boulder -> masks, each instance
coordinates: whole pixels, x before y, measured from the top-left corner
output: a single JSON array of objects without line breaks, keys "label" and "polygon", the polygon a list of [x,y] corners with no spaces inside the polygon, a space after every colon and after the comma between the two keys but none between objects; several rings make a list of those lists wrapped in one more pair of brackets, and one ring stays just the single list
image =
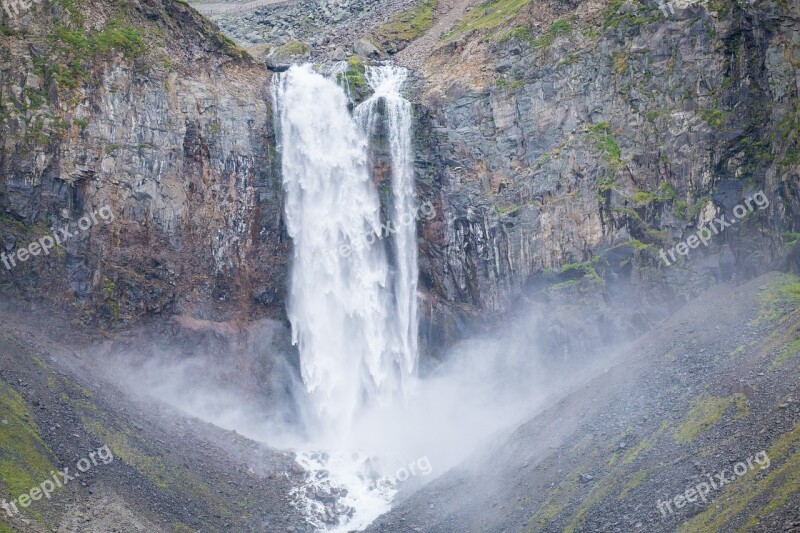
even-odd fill
[{"label": "boulder", "polygon": [[373,44],[365,39],[360,39],[354,42],[353,47],[355,54],[361,57],[369,59],[380,59],[381,54],[378,48]]}]

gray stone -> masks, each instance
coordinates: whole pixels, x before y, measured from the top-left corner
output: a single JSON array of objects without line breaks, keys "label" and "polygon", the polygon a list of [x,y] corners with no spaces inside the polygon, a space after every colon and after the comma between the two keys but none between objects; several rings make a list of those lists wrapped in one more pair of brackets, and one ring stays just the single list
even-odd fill
[{"label": "gray stone", "polygon": [[353,47],[355,54],[361,57],[368,59],[379,59],[381,54],[377,47],[370,42],[364,39],[358,39],[353,43]]}]

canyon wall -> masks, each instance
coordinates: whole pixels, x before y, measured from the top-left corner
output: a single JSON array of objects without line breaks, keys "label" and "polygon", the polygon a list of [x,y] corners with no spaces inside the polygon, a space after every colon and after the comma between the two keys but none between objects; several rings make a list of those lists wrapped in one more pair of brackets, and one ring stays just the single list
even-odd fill
[{"label": "canyon wall", "polygon": [[[422,283],[425,287],[429,342],[456,337],[479,317],[507,314],[522,295],[548,308],[563,324],[553,326],[551,338],[567,352],[591,350],[602,337],[636,335],[715,281],[751,276],[772,268],[797,268],[797,233],[800,220],[800,27],[796,2],[715,2],[659,8],[654,2],[570,2],[526,3],[496,0],[472,9],[445,37],[423,67],[418,146],[421,196],[438,204],[443,217],[423,227]],[[694,235],[700,227],[721,216],[736,222],[687,252],[689,257],[660,255]],[[740,221],[733,209],[762,190],[770,205],[754,205]]]},{"label": "canyon wall", "polygon": [[[3,252],[17,260],[14,268],[0,268],[0,281],[5,293],[58,306],[74,318],[112,328],[134,324],[150,316],[183,313],[208,320],[249,319],[255,316],[282,316],[289,243],[282,235],[282,189],[276,161],[269,91],[270,73],[183,2],[154,0],[129,4],[53,2],[33,4],[31,9],[3,19],[0,37],[0,232]],[[19,251],[49,235],[66,226],[72,235],[46,253],[20,261]],[[90,228],[81,218],[105,208],[113,215],[113,222],[95,216]]]},{"label": "canyon wall", "polygon": [[[419,221],[423,338],[429,354],[472,331],[479,331],[531,300],[557,317],[546,336],[570,353],[590,348],[597,339],[638,334],[713,282],[752,275],[771,268],[797,268],[800,132],[798,6],[786,1],[658,4],[632,1],[527,3],[519,0],[491,0],[470,10],[433,47],[414,83],[418,196],[436,206],[436,218]],[[13,254],[58,228],[107,206],[115,218],[77,233],[51,252],[0,270],[2,290],[17,297],[55,302],[75,318],[113,328],[126,327],[154,315],[180,314],[213,321],[283,318],[290,245],[282,228],[282,191],[269,96],[270,72],[182,2],[150,0],[126,7],[95,3],[78,8],[70,2],[34,3],[30,11],[2,19],[0,90],[0,233],[5,254]],[[287,7],[258,12],[258,27],[281,27],[278,41],[253,52],[265,53],[274,44],[317,58],[357,54],[388,57],[400,47],[369,39],[369,35],[419,36],[441,15],[434,1],[398,14],[404,3],[394,2],[384,16],[371,10],[365,20],[382,26],[355,31],[342,19],[318,42],[295,42],[284,21]],[[731,221],[734,207],[762,191],[769,201],[688,254],[666,264],[661,254],[694,235],[701,226],[723,215]],[[347,81],[364,84],[358,67],[365,58],[351,62]],[[379,156],[374,163],[377,184],[385,182],[386,166]]]}]

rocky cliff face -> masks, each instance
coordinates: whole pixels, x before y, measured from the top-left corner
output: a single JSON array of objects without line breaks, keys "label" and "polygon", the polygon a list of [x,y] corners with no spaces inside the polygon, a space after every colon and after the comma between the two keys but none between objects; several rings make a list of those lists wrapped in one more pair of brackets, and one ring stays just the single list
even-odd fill
[{"label": "rocky cliff face", "polygon": [[[709,3],[557,2],[541,5],[515,0],[492,0],[467,11],[430,53],[416,82],[418,188],[421,199],[436,206],[437,218],[419,223],[425,342],[433,348],[450,342],[476,326],[474,317],[503,316],[522,300],[534,298],[544,307],[562,311],[546,337],[571,353],[590,347],[600,337],[640,332],[711,282],[797,263],[799,135],[798,70],[800,51],[797,5],[778,1],[750,5],[719,0]],[[109,325],[132,323],[152,314],[180,312],[211,321],[282,315],[289,246],[281,231],[281,194],[269,100],[269,73],[182,3],[150,1],[128,9],[98,4],[92,12],[69,3],[33,4],[31,11],[3,20],[2,124],[2,233],[5,253],[11,254],[64,225],[107,206],[115,219],[78,232],[51,253],[0,271],[4,288],[22,296],[57,295],[71,308]],[[391,55],[448,13],[451,4],[392,2],[381,12],[372,3],[337,5],[291,29],[291,5],[261,10],[251,22],[266,29],[254,37],[232,32],[266,55],[329,57],[339,54]],[[736,222],[682,257],[674,249],[720,215]],[[750,198],[752,208],[739,220],[733,209]],[[754,205],[752,198],[762,191],[769,206]],[[636,308],[621,306],[624,296],[640,303]],[[380,157],[376,158],[376,182],[382,181]],[[578,303],[590,312],[576,315]]]},{"label": "rocky cliff face", "polygon": [[[573,302],[589,303],[591,322],[575,321],[571,332],[555,331],[552,340],[566,341],[568,352],[586,349],[598,338],[597,321],[610,333],[634,334],[665,315],[669,308],[717,280],[785,267],[785,253],[797,244],[800,194],[800,113],[800,28],[796,2],[719,2],[658,6],[651,2],[551,2],[547,4],[494,0],[472,10],[448,34],[424,66],[418,164],[421,195],[440,204],[443,217],[424,228],[422,279],[428,289],[429,336],[435,341],[456,335],[467,317],[508,312],[521,293],[573,315]],[[688,259],[675,252],[676,262],[660,254],[695,234],[701,226],[721,216],[737,222],[688,252]],[[753,205],[740,221],[734,215],[734,208],[762,190],[770,205]],[[636,308],[621,308],[622,295],[640,303]]]},{"label": "rocky cliff face", "polygon": [[[0,281],[6,291],[28,298],[39,297],[68,309],[70,313],[111,327],[135,322],[150,315],[184,311],[199,318],[247,319],[264,313],[281,316],[288,245],[281,235],[281,184],[275,165],[269,93],[270,74],[189,7],[180,2],[155,0],[127,5],[61,2],[40,3],[2,20],[0,90],[0,217],[3,252],[17,260],[15,268],[0,268]],[[64,240],[50,251],[20,262],[19,251],[53,233]],[[80,219],[103,210],[111,215],[88,224]],[[57,231],[64,227],[74,236],[67,238]]]}]

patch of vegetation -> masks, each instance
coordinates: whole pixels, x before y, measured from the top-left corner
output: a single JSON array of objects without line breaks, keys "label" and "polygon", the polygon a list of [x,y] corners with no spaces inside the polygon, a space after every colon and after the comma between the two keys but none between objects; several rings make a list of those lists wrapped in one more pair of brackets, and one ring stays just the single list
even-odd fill
[{"label": "patch of vegetation", "polygon": [[424,0],[410,9],[396,15],[387,23],[377,28],[374,33],[374,37],[381,42],[400,41],[410,41],[422,35],[432,27],[433,23],[433,12],[437,4],[437,0]]},{"label": "patch of vegetation", "polygon": [[572,26],[570,22],[562,19],[563,20],[558,20],[553,23],[548,30],[539,37],[531,41],[535,46],[542,48],[547,48],[552,44],[556,37],[569,34],[572,30]]},{"label": "patch of vegetation", "polygon": [[[770,468],[760,475],[762,469],[753,469],[738,477],[736,483],[727,484],[718,498],[726,505],[710,505],[702,512],[690,518],[681,528],[681,532],[732,531],[734,523],[738,531],[749,531],[755,529],[760,519],[772,513],[788,503],[792,506],[800,492],[800,422],[791,430],[783,434],[766,450],[770,461]],[[744,514],[747,521],[743,526],[741,518],[748,508],[750,513]]]},{"label": "patch of vegetation", "polygon": [[537,532],[546,530],[546,527],[552,519],[562,514],[565,508],[574,497],[578,491],[580,486],[579,476],[583,467],[579,467],[576,471],[567,476],[554,488],[549,491],[546,498],[539,508],[526,525],[525,532]]},{"label": "patch of vegetation", "polygon": [[782,166],[791,166],[800,164],[800,98],[795,98],[791,107],[784,117],[780,120],[775,129],[775,140],[781,143],[785,143],[785,153],[781,163]]},{"label": "patch of vegetation", "polygon": [[719,15],[723,17],[729,13],[732,8],[735,4],[735,0],[708,0],[708,6],[710,11],[715,12]]},{"label": "patch of vegetation", "polygon": [[656,200],[663,202],[672,202],[673,208],[676,215],[680,218],[685,218],[691,214],[698,214],[700,209],[704,207],[710,197],[704,196],[692,206],[684,199],[680,195],[675,187],[667,182],[663,182],[659,187],[656,193]]},{"label": "patch of vegetation", "polygon": [[558,66],[575,64],[578,60],[580,56],[580,52],[570,52],[565,59],[559,61],[557,65]]},{"label": "patch of vegetation", "polygon": [[84,66],[85,60],[99,57],[112,51],[120,52],[130,59],[138,59],[147,52],[146,38],[141,29],[131,24],[124,23],[117,19],[110,19],[105,28],[97,32],[87,34],[81,25],[76,28],[58,27],[50,37],[56,46],[53,56],[49,59],[34,57],[34,63],[41,71],[45,78],[53,77],[60,86],[72,89],[77,88],[80,80],[91,71]]},{"label": "patch of vegetation", "polygon": [[634,247],[634,249],[640,252],[648,250],[650,251],[654,251],[657,249],[651,244],[644,243],[636,239],[632,239],[627,243]]},{"label": "patch of vegetation", "polygon": [[796,232],[782,232],[782,237],[785,241],[784,247],[789,248],[795,246],[800,240],[800,233]]},{"label": "patch of vegetation", "polygon": [[778,369],[790,359],[800,353],[800,338],[795,338],[783,346],[778,354],[772,362],[770,366],[771,369]]},{"label": "patch of vegetation", "polygon": [[527,42],[535,46],[543,49],[549,47],[558,36],[563,35],[568,35],[572,30],[572,23],[566,19],[561,19],[554,22],[547,30],[537,37],[533,35],[529,26],[518,26],[512,29],[501,38],[502,41],[513,40]]},{"label": "patch of vegetation", "polygon": [[582,500],[576,514],[572,520],[563,531],[565,533],[573,533],[582,525],[585,515],[589,510],[593,506],[602,500],[607,493],[611,491],[615,484],[613,480],[604,483],[595,485],[590,491],[588,496]]},{"label": "patch of vegetation", "polygon": [[304,55],[310,51],[310,46],[306,43],[302,41],[294,39],[291,39],[284,44],[273,49],[273,53],[276,55],[293,56],[300,56]]},{"label": "patch of vegetation", "polygon": [[727,113],[719,109],[704,109],[700,111],[700,117],[705,121],[712,127],[716,129],[720,128],[724,124]]},{"label": "patch of vegetation", "polygon": [[365,75],[366,71],[366,67],[360,57],[356,55],[352,55],[348,60],[347,70],[343,73],[339,74],[337,81],[341,84],[343,84],[351,90],[364,91],[368,86]]},{"label": "patch of vegetation", "polygon": [[510,30],[499,39],[502,43],[510,40],[524,41],[531,42],[534,38],[532,33],[530,27],[526,25],[516,26]]},{"label": "patch of vegetation", "polygon": [[619,500],[624,500],[629,492],[638,486],[646,477],[648,473],[646,470],[638,470],[630,479],[621,492],[618,497]]},{"label": "patch of vegetation", "polygon": [[695,200],[686,210],[686,215],[689,219],[693,220],[697,218],[702,210],[706,207],[711,200],[711,196],[707,194]]},{"label": "patch of vegetation", "polygon": [[108,22],[107,27],[100,31],[88,36],[83,29],[70,29],[62,27],[56,31],[55,37],[69,48],[74,54],[100,54],[115,50],[121,52],[131,58],[135,58],[143,54],[146,49],[145,41],[139,29],[131,24],[123,24],[114,18]]},{"label": "patch of vegetation", "polygon": [[495,82],[496,86],[499,90],[511,90],[516,89],[524,85],[525,81],[524,79],[516,79],[512,77],[503,75],[497,78]]},{"label": "patch of vegetation", "polygon": [[596,187],[599,192],[608,192],[620,185],[616,178],[612,176],[604,175],[596,180]]},{"label": "patch of vegetation", "polygon": [[611,169],[616,170],[622,167],[621,150],[618,143],[612,133],[610,124],[606,121],[601,121],[590,126],[589,131],[593,138],[597,147],[603,152],[603,156]]},{"label": "patch of vegetation", "polygon": [[676,442],[687,444],[693,441],[696,437],[710,429],[719,422],[732,406],[736,406],[736,419],[747,415],[749,411],[746,405],[746,398],[741,392],[733,395],[724,397],[710,396],[702,400],[695,401],[686,418],[676,429],[673,436]]},{"label": "patch of vegetation", "polygon": [[647,120],[651,122],[655,122],[660,119],[664,119],[670,116],[670,110],[663,108],[659,108],[648,111],[646,116]]},{"label": "patch of vegetation", "polygon": [[444,37],[445,40],[473,31],[483,31],[492,36],[499,29],[505,26],[515,18],[521,9],[529,4],[531,0],[488,0],[473,9],[457,23],[454,29],[447,33]]},{"label": "patch of vegetation", "polygon": [[795,311],[800,305],[800,278],[794,275],[784,274],[776,276],[767,286],[767,290],[762,291],[759,295],[760,311],[756,322],[759,324],[780,322],[789,314]]},{"label": "patch of vegetation", "polygon": [[495,212],[501,215],[510,215],[515,213],[522,209],[527,204],[513,204],[506,206],[499,206],[495,205],[494,208]]},{"label": "patch of vegetation", "polygon": [[605,284],[605,282],[597,272],[595,266],[599,260],[599,256],[582,263],[570,263],[562,266],[559,272],[563,274],[571,272],[578,272],[582,273],[582,279],[588,279],[591,283]]},{"label": "patch of vegetation", "polygon": [[633,193],[632,199],[635,205],[639,207],[652,203],[656,199],[656,194],[654,193],[638,190]]},{"label": "patch of vegetation", "polygon": [[31,488],[37,486],[42,480],[50,477],[50,473],[54,468],[49,458],[52,453],[42,439],[41,433],[25,400],[11,387],[4,381],[0,380],[0,442],[0,479],[12,499],[29,492]]},{"label": "patch of vegetation", "polygon": [[115,456],[133,467],[159,487],[165,489],[169,487],[170,481],[174,481],[162,458],[142,453],[132,441],[134,437],[134,429],[126,427],[121,430],[108,428],[98,421],[87,417],[81,417],[83,424],[89,432],[101,441],[107,444]]},{"label": "patch of vegetation", "polygon": [[602,25],[603,29],[616,28],[622,25],[634,25],[646,24],[663,20],[661,15],[657,8],[652,8],[638,0],[635,4],[637,8],[636,12],[632,12],[622,13],[620,10],[627,0],[612,0],[608,7],[605,8],[602,14],[603,20]]},{"label": "patch of vegetation", "polygon": [[615,74],[620,75],[624,74],[628,68],[628,52],[625,50],[612,50],[612,56],[613,70]]},{"label": "patch of vegetation", "polygon": [[212,33],[211,39],[224,53],[233,58],[242,59],[250,57],[250,54],[244,49],[238,45],[231,38],[220,32]]},{"label": "patch of vegetation", "polygon": [[113,320],[118,321],[120,314],[120,304],[116,297],[116,286],[115,282],[107,277],[104,277],[102,291],[105,301],[105,305],[108,307]]}]

